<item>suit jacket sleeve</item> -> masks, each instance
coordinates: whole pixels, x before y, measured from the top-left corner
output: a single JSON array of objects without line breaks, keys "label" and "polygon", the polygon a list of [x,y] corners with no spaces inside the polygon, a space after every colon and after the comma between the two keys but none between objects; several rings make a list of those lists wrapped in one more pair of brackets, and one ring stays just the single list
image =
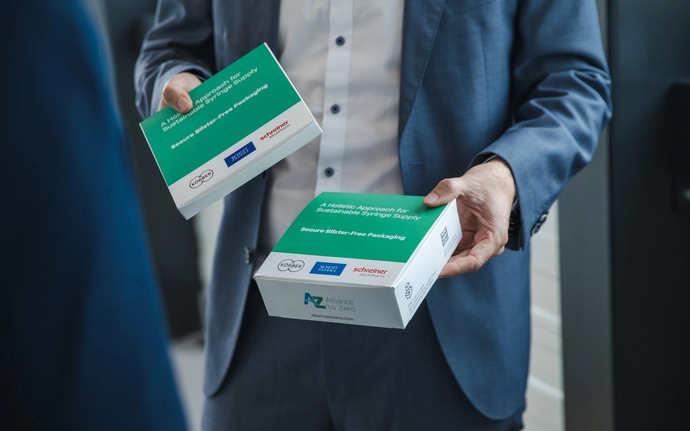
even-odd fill
[{"label": "suit jacket sleeve", "polygon": [[164,83],[174,75],[184,72],[191,72],[205,79],[213,74],[215,68],[213,31],[210,0],[159,0],[155,16],[154,27],[146,34],[135,68],[136,107],[143,119],[158,111]]},{"label": "suit jacket sleeve", "polygon": [[512,101],[514,108],[514,124],[474,160],[473,164],[480,163],[493,153],[506,160],[512,169],[518,191],[520,214],[520,229],[508,244],[509,248],[516,249],[524,247],[540,217],[546,213],[568,181],[590,161],[595,151],[600,133],[611,117],[611,83],[602,44],[595,2],[590,0],[578,0],[553,2],[549,0],[525,0],[520,2],[516,20],[516,29],[512,69]]}]

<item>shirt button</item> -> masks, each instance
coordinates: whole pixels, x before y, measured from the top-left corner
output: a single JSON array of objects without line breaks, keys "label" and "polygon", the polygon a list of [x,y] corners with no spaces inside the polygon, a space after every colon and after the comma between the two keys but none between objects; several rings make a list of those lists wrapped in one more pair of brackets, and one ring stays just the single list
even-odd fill
[{"label": "shirt button", "polygon": [[333,114],[338,114],[340,111],[340,106],[337,104],[333,104],[330,109]]},{"label": "shirt button", "polygon": [[344,45],[345,41],[345,38],[341,36],[339,36],[335,39],[335,43],[339,46],[340,46]]},{"label": "shirt button", "polygon": [[334,173],[334,169],[330,167],[329,167],[324,170],[324,174],[328,177],[332,177]]}]

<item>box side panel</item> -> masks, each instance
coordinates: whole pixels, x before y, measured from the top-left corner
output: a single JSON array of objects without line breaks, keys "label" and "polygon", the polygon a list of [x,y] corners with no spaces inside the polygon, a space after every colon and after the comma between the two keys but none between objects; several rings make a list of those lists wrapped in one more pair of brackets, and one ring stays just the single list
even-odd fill
[{"label": "box side panel", "polygon": [[222,182],[205,194],[186,204],[178,207],[183,216],[188,219],[241,186],[303,146],[322,133],[321,129],[315,121],[296,134],[290,139],[273,151],[266,153],[264,157],[255,161],[255,163],[246,165],[243,169],[235,173],[235,175],[230,175]]},{"label": "box side panel", "polygon": [[461,239],[462,233],[457,212],[457,207],[454,203],[448,206],[442,216],[427,235],[405,270],[398,279],[395,288],[395,292],[404,326],[409,322],[430,290],[445,264],[451,256]]},{"label": "box side panel", "polygon": [[322,285],[310,283],[268,279],[256,276],[256,280],[269,315],[273,316],[296,319],[346,324],[401,329],[403,328],[394,295],[390,288],[362,288],[347,286]]},{"label": "box side panel", "polygon": [[[184,176],[179,180],[169,186],[169,190],[175,202],[178,207],[185,206],[229,180],[239,175],[244,171],[283,145],[311,125],[316,123],[311,113],[303,102],[299,102],[270,120],[262,126],[239,141],[228,142],[227,149],[207,161],[197,169]],[[261,138],[266,136],[267,131],[279,128],[279,132],[262,141]],[[299,143],[303,146],[309,141]]]},{"label": "box side panel", "polygon": [[259,277],[298,282],[335,285],[351,285],[372,288],[379,287],[392,288],[405,265],[397,262],[393,262],[323,256],[309,255],[291,253],[271,252],[255,275]]}]

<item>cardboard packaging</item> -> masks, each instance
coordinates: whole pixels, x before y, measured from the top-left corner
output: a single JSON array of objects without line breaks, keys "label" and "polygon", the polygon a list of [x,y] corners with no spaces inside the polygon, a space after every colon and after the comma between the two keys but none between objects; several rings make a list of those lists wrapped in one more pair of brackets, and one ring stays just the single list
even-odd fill
[{"label": "cardboard packaging", "polygon": [[168,106],[139,124],[140,125],[176,205],[181,214],[188,219],[250,180],[321,134],[322,130],[267,45],[263,44],[214,75],[189,93],[193,103],[193,109],[183,116]]},{"label": "cardboard packaging", "polygon": [[270,316],[391,328],[405,328],[436,280],[441,270],[456,248],[462,235],[455,201],[441,207],[432,209],[425,207],[420,196],[410,196],[322,192],[298,216],[254,276]]}]

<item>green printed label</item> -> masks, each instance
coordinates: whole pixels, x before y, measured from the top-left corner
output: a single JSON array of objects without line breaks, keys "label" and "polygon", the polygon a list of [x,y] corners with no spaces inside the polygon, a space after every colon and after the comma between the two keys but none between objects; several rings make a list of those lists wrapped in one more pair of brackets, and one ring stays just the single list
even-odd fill
[{"label": "green printed label", "polygon": [[272,251],[277,252],[324,256],[376,260],[406,263],[421,241],[442,213],[446,206],[430,209],[424,205],[421,196],[411,196],[323,192],[313,200],[299,215]]},{"label": "green printed label", "polygon": [[[139,124],[147,139],[167,184],[169,186],[220,154],[301,100],[266,44],[263,44],[213,76],[189,93],[194,106],[189,113],[182,115],[168,106]],[[260,141],[252,143],[258,147],[262,145]]]}]

